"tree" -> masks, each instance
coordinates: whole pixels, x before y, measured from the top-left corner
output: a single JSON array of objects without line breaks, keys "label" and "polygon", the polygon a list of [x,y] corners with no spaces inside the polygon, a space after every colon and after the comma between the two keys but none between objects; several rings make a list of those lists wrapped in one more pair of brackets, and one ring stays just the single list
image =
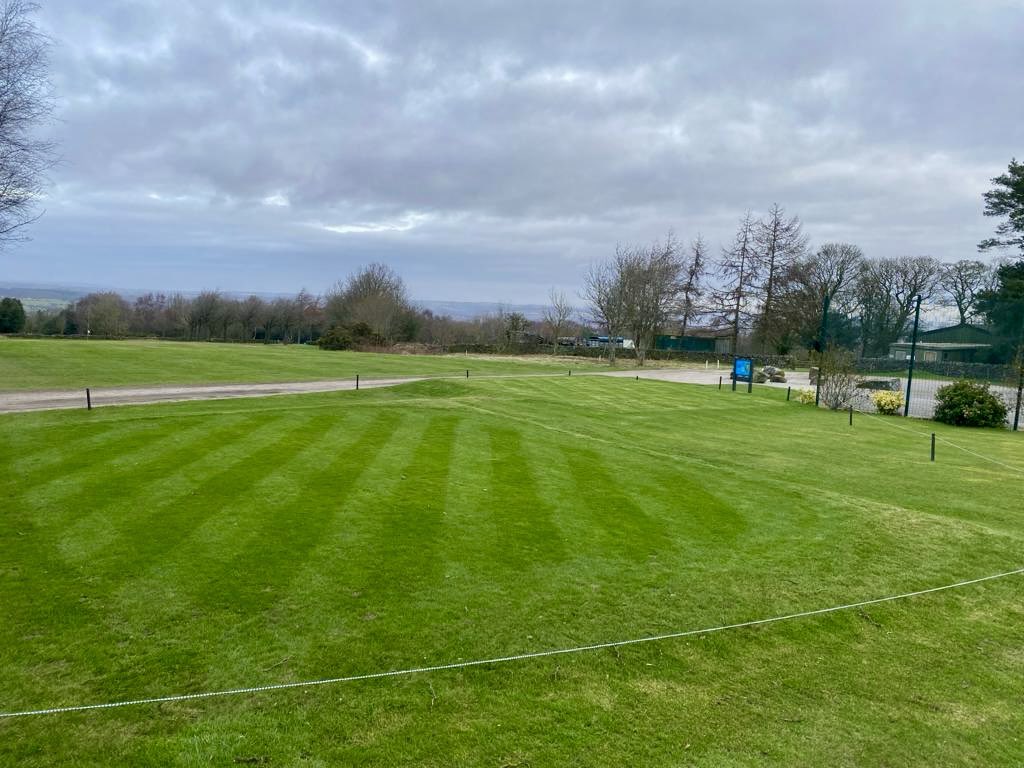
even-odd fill
[{"label": "tree", "polygon": [[667,322],[673,309],[678,305],[681,284],[680,277],[683,266],[678,254],[679,245],[671,231],[663,243],[657,241],[649,247],[637,247],[620,250],[615,261],[626,310],[626,322],[634,342],[638,365],[644,365],[647,349],[653,346],[654,337]]},{"label": "tree", "polygon": [[863,355],[885,355],[890,344],[898,340],[906,330],[909,318],[913,313],[917,296],[926,302],[934,293],[941,264],[931,257],[916,257],[899,257],[868,260],[863,263],[857,278],[856,295],[861,327],[861,350]]},{"label": "tree", "polygon": [[1016,249],[1024,256],[1024,163],[1019,163],[1013,158],[1010,162],[1007,172],[991,179],[994,188],[982,194],[985,204],[984,215],[994,217],[1005,217],[1005,221],[999,223],[996,228],[996,237],[986,239],[978,245],[979,250],[984,251],[1001,248]]},{"label": "tree", "polygon": [[1024,366],[1024,258],[1014,263],[1003,264],[996,269],[995,287],[979,292],[977,299],[977,309],[995,329],[999,335],[1010,341],[1016,354],[1018,365]]},{"label": "tree", "polygon": [[19,239],[21,228],[37,219],[35,204],[43,190],[46,171],[54,164],[54,143],[38,137],[38,127],[49,119],[54,105],[47,73],[49,41],[37,28],[30,16],[38,6],[24,0],[7,0],[0,9],[0,242]]},{"label": "tree", "polygon": [[123,336],[126,332],[131,307],[117,293],[111,292],[90,293],[76,302],[74,313],[78,332],[103,336]]},{"label": "tree", "polygon": [[858,272],[864,260],[861,250],[855,245],[843,243],[825,243],[813,254],[798,260],[783,273],[776,301],[776,349],[785,355],[795,344],[810,348],[819,338],[823,311],[827,303],[829,310],[826,326],[826,343],[840,347],[853,346],[856,341],[856,331],[849,317],[851,299]]},{"label": "tree", "polygon": [[3,298],[0,302],[0,333],[18,333],[22,331],[26,324],[26,314],[21,301],[17,298]]},{"label": "tree", "polygon": [[564,293],[552,287],[549,292],[549,305],[544,309],[543,321],[551,334],[553,347],[552,354],[557,356],[559,340],[563,329],[569,320],[574,310],[573,306],[569,302]]},{"label": "tree", "polygon": [[976,260],[960,260],[954,263],[942,265],[938,279],[939,286],[943,291],[948,302],[957,308],[960,324],[967,324],[975,314],[975,307],[978,293],[987,287],[992,269],[987,264]]},{"label": "tree", "polygon": [[767,217],[755,224],[753,232],[762,283],[758,286],[762,297],[761,311],[757,324],[757,333],[763,346],[777,346],[780,339],[774,314],[776,310],[776,298],[781,291],[783,278],[788,271],[803,255],[807,246],[807,239],[802,230],[802,224],[797,216],[786,218],[784,209],[775,203]]},{"label": "tree", "polygon": [[623,285],[617,265],[625,255],[621,246],[617,246],[615,259],[591,265],[584,277],[583,297],[588,303],[592,322],[608,335],[608,357],[610,366],[615,364],[615,339],[620,335],[628,319],[628,314]]},{"label": "tree", "polygon": [[416,331],[414,323],[410,324],[410,317],[415,314],[404,283],[399,275],[387,266],[379,263],[373,263],[350,275],[344,283],[338,283],[328,294],[324,310],[329,326],[364,322],[371,327],[374,334],[389,343],[396,340],[403,340]]},{"label": "tree", "polygon": [[680,326],[680,336],[686,336],[689,325],[703,313],[703,309],[700,303],[704,293],[704,281],[707,269],[707,246],[702,236],[698,233],[697,237],[691,242],[689,258],[683,269],[683,276],[680,291],[680,299],[677,312]]},{"label": "tree", "polygon": [[755,223],[749,210],[740,222],[731,248],[723,249],[717,272],[722,284],[712,293],[713,311],[718,321],[730,328],[731,352],[736,355],[741,330],[747,327],[752,316],[752,303],[759,274],[759,264],[754,248]]}]

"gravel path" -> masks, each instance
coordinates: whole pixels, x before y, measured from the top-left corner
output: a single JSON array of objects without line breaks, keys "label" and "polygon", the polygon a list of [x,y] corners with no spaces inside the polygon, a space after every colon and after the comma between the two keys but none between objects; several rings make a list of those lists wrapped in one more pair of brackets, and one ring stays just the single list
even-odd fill
[{"label": "gravel path", "polygon": [[[102,388],[91,388],[92,407],[198,400],[206,400],[352,390],[356,388],[355,379],[346,379],[280,383]],[[86,391],[82,390],[41,390],[0,392],[0,413],[79,408],[86,408]],[[724,385],[729,386],[728,369],[631,369],[614,371],[575,372],[575,375],[597,375],[632,378],[637,376],[646,379],[713,385],[717,385],[719,376],[724,376]],[[430,379],[460,379],[461,375],[447,376],[399,377],[375,379],[360,379],[360,389],[392,386]],[[473,378],[506,378],[551,377],[565,375],[560,373],[502,374],[477,376]],[[790,374],[791,384],[775,384],[770,386],[808,386],[806,373]]]}]

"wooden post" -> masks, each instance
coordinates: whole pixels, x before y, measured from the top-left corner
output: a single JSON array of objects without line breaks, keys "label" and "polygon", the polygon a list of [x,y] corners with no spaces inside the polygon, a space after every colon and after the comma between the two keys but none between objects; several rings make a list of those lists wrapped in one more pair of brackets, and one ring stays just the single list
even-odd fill
[{"label": "wooden post", "polygon": [[91,393],[89,388],[86,388],[87,407],[87,411],[92,409],[91,398]]},{"label": "wooden post", "polygon": [[356,390],[358,391],[360,387],[360,379],[359,374],[356,374]]},{"label": "wooden post", "polygon": [[791,393],[791,386],[787,386],[787,393],[786,402],[790,401]]},{"label": "wooden post", "polygon": [[931,437],[931,461],[934,462],[935,460],[935,454],[936,434],[932,432]]}]

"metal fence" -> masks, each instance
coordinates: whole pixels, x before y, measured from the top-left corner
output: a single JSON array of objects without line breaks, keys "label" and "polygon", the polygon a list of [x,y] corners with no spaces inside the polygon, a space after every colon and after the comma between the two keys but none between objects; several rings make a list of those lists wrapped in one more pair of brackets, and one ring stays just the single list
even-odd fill
[{"label": "metal fence", "polygon": [[875,411],[872,395],[874,391],[888,389],[901,392],[905,399],[909,388],[909,416],[929,419],[933,417],[937,403],[936,397],[940,388],[957,380],[970,380],[988,385],[1007,405],[1007,427],[1012,427],[1015,421],[1021,421],[1018,396],[1021,377],[1017,366],[977,363],[915,362],[912,378],[909,361],[886,358],[857,360],[856,369],[860,381],[853,404],[856,409]]}]

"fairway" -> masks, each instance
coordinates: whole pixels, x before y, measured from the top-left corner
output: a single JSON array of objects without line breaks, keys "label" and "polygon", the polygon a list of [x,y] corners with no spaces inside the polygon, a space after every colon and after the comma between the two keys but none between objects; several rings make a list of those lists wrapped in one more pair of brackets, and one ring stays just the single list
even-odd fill
[{"label": "fairway", "polygon": [[[0,491],[6,499],[0,521],[0,712],[104,702],[379,672],[562,648],[744,622],[937,586],[1024,567],[1024,444],[1018,434],[917,423],[823,411],[785,401],[785,390],[756,389],[753,394],[663,382],[597,377],[419,382],[384,390],[13,415],[0,417]],[[4,765],[545,766],[701,765],[1010,765],[1023,763],[1024,576],[857,609],[680,639],[410,676],[117,709],[0,720],[0,763]],[[262,353],[348,365],[346,354],[273,347]],[[213,355],[249,354],[249,348],[190,344]],[[15,386],[42,386],[57,373],[24,374]],[[929,461],[929,433],[940,435],[937,461]],[[87,343],[38,343],[87,352]],[[125,342],[126,356],[149,347]]]},{"label": "fairway", "polygon": [[0,338],[0,391],[34,389],[75,389],[139,385],[291,382],[351,378],[358,374],[365,379],[386,377],[461,374],[468,368],[479,374],[495,374],[564,371],[569,367],[594,367],[599,362],[580,357],[569,361],[537,355],[527,358],[463,355],[412,355],[321,350],[311,345],[251,344],[126,340],[128,341]]}]

